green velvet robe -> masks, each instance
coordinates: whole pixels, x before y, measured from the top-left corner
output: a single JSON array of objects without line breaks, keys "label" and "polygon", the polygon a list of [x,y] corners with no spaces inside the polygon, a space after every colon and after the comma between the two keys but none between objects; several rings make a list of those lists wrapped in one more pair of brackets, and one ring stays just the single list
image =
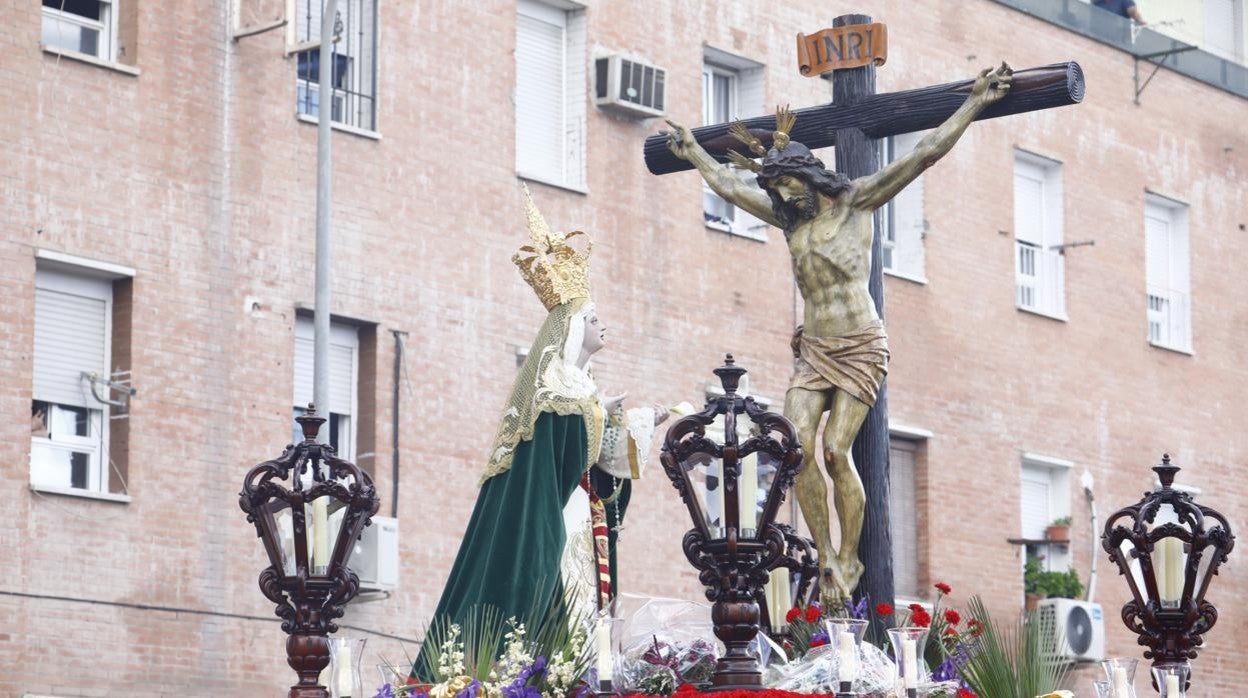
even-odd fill
[{"label": "green velvet robe", "polygon": [[[564,416],[543,412],[536,421],[533,439],[517,445],[510,470],[487,480],[482,486],[456,558],[433,618],[440,624],[462,623],[473,606],[490,605],[500,610],[503,617],[529,618],[534,605],[561,598],[561,561],[566,539],[562,511],[585,473],[587,438],[584,419],[579,415]],[[591,472],[591,483],[604,495],[611,494],[613,478],[595,468]],[[609,532],[612,593],[615,589],[616,532]],[[411,672],[423,682],[429,682],[431,677],[424,675],[424,647]],[[624,481],[618,509],[623,516],[631,489],[631,481]],[[615,505],[606,506],[609,527],[615,526]]]}]

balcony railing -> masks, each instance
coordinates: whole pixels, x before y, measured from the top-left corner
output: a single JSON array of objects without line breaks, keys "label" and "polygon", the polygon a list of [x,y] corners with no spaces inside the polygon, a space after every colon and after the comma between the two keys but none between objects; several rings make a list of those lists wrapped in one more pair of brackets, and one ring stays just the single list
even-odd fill
[{"label": "balcony railing", "polygon": [[1181,351],[1189,351],[1191,342],[1190,329],[1190,301],[1188,293],[1162,287],[1150,285],[1147,289],[1147,304],[1148,338],[1150,343]]},{"label": "balcony railing", "polygon": [[1063,259],[1059,250],[1047,250],[1030,242],[1016,241],[1016,269],[1017,305],[1022,308],[1059,318],[1065,318],[1064,297],[1064,272]]},{"label": "balcony railing", "polygon": [[1128,19],[1094,6],[1082,0],[993,0],[999,3],[1106,44],[1116,47],[1140,59],[1148,57],[1158,62],[1164,61],[1165,67],[1197,80],[1248,99],[1248,67],[1223,58],[1148,28],[1135,25]]}]

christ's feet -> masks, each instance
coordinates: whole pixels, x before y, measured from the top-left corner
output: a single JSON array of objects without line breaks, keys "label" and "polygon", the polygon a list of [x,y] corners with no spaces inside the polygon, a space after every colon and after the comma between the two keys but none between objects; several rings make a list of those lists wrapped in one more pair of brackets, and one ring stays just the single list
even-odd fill
[{"label": "christ's feet", "polygon": [[840,565],[835,563],[830,566],[823,568],[820,581],[820,604],[825,609],[831,609],[841,607],[850,601],[852,587],[846,585]]},{"label": "christ's feet", "polygon": [[864,573],[865,568],[856,555],[850,555],[847,559],[838,556],[838,562],[844,582],[851,591],[857,587]]}]

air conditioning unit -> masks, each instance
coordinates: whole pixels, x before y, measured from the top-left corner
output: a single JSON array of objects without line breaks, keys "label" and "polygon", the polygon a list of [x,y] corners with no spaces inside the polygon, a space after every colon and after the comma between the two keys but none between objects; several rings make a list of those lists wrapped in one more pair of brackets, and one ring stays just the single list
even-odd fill
[{"label": "air conditioning unit", "polygon": [[1054,638],[1056,646],[1052,648],[1057,656],[1076,662],[1096,662],[1105,659],[1105,630],[1102,609],[1099,604],[1069,599],[1046,599],[1039,602],[1037,617],[1046,636]]},{"label": "air conditioning unit", "polygon": [[665,70],[618,54],[599,58],[595,61],[596,83],[595,104],[605,109],[610,109],[626,115],[643,118],[658,117],[665,113]]},{"label": "air conditioning unit", "polygon": [[374,516],[371,525],[365,528],[351,555],[349,566],[359,577],[362,592],[375,591],[392,591],[397,587],[399,574],[398,553],[398,523],[397,518]]}]

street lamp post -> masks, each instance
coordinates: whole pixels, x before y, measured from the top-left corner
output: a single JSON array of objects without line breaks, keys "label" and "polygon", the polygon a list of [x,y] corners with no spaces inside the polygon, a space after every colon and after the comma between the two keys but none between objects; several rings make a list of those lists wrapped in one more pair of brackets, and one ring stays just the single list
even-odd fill
[{"label": "street lamp post", "polygon": [[[1133,597],[1122,609],[1122,618],[1127,627],[1138,635],[1138,644],[1148,647],[1143,658],[1153,660],[1154,668],[1178,667],[1186,669],[1188,661],[1196,658],[1204,634],[1214,626],[1218,616],[1217,609],[1204,598],[1211,581],[1233,547],[1234,537],[1226,518],[1215,510],[1195,503],[1190,494],[1173,488],[1174,477],[1181,468],[1172,464],[1168,453],[1154,469],[1162,487],[1145,494],[1140,502],[1115,512],[1107,521],[1102,537],[1102,546],[1127,580]],[[1185,670],[1183,691],[1189,682]]]},{"label": "street lamp post", "polygon": [[325,421],[310,405],[308,413],[296,419],[302,429],[303,441],[288,447],[280,457],[258,464],[246,475],[238,503],[261,539],[271,564],[260,573],[259,584],[262,593],[276,605],[275,614],[282,619],[282,630],[288,634],[287,662],[299,675],[299,682],[290,689],[289,698],[330,698],[318,678],[331,659],[328,635],[338,630],[334,620],[344,615],[346,604],[359,592],[359,578],[347,565],[355,544],[379,507],[379,500],[371,478],[354,464],[335,457],[333,447],[316,441],[321,426]]},{"label": "street lamp post", "polygon": [[[765,411],[751,398],[739,396],[736,391],[744,371],[728,354],[724,365],[715,370],[725,394],[709,400],[704,410],[676,421],[666,434],[661,460],[664,470],[686,504],[695,527],[684,535],[682,549],[695,568],[711,602],[715,634],[726,645],[726,653],[718,660],[712,684],[714,690],[760,689],[761,675],[757,659],[747,647],[759,632],[760,609],[756,599],[771,570],[785,554],[786,536],[775,523],[776,514],[803,463],[795,427],[781,415]],[[725,440],[719,444],[706,436],[706,428],[722,416]],[[752,427],[744,442],[738,442],[738,417],[743,415]]]}]

